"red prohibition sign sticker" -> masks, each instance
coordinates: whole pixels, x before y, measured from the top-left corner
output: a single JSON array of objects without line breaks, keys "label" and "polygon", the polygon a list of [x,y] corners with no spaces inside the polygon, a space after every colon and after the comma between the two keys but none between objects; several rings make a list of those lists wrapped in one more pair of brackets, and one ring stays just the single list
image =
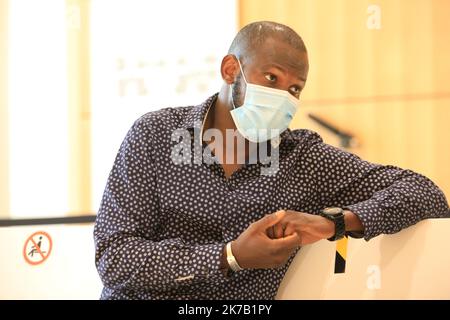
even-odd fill
[{"label": "red prohibition sign sticker", "polygon": [[23,249],[23,254],[25,261],[31,265],[38,265],[44,262],[49,256],[52,250],[52,240],[49,234],[43,231],[39,231],[32,234],[25,242]]}]

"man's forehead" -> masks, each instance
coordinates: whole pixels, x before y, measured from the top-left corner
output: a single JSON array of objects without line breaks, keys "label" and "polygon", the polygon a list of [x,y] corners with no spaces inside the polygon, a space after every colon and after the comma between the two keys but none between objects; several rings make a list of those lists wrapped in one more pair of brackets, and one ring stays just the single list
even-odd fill
[{"label": "man's forehead", "polygon": [[294,74],[297,74],[304,79],[308,70],[308,60],[306,52],[297,49],[284,42],[273,39],[268,39],[255,53],[255,61],[262,67],[267,67],[271,66],[276,67],[280,67]]},{"label": "man's forehead", "polygon": [[269,68],[271,67],[280,68],[291,73],[299,76],[303,80],[307,80],[305,79],[308,69],[308,62],[306,53],[300,54],[293,54],[285,53],[281,52],[264,54],[263,52],[259,52],[258,57],[255,61],[259,67],[264,68]]}]

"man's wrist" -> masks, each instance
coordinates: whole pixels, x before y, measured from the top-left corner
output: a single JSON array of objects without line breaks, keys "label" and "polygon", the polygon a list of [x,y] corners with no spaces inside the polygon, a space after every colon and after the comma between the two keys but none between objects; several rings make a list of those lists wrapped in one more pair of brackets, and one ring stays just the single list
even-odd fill
[{"label": "man's wrist", "polygon": [[226,250],[226,245],[225,243],[222,249],[222,252],[220,260],[220,269],[225,276],[228,276],[231,270],[229,265],[227,261]]},{"label": "man's wrist", "polygon": [[365,231],[361,221],[357,215],[351,211],[346,209],[345,211],[344,209],[344,222],[345,220],[346,231],[361,232]]},{"label": "man's wrist", "polygon": [[344,211],[342,208],[338,207],[327,207],[320,212],[320,215],[333,223],[334,227],[334,232],[332,232],[332,236],[327,238],[330,241],[335,241],[340,239],[344,237],[346,231],[344,215]]},{"label": "man's wrist", "polygon": [[233,241],[226,244],[226,256],[229,267],[233,272],[237,272],[242,270],[244,269],[240,266],[235,257],[232,250],[232,245]]},{"label": "man's wrist", "polygon": [[365,229],[360,219],[356,214],[351,211],[347,209],[346,209],[344,213],[344,217],[346,222],[346,235],[355,238],[359,239],[364,237],[364,231]]}]

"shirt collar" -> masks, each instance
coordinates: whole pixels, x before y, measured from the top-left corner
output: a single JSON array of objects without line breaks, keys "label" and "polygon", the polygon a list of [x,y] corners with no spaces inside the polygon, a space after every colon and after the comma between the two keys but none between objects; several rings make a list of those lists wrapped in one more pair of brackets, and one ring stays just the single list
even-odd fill
[{"label": "shirt collar", "polygon": [[217,98],[218,92],[210,97],[202,103],[191,108],[187,113],[185,117],[181,123],[180,127],[184,129],[192,129],[196,128],[200,130],[202,127],[207,114],[211,107],[215,102]]},{"label": "shirt collar", "polygon": [[[208,113],[218,97],[218,93],[215,93],[202,103],[197,105],[190,109],[181,123],[180,127],[184,129],[195,129],[199,130],[200,134],[200,142],[202,142],[202,133],[205,120]],[[270,141],[273,148],[277,148],[283,141],[289,141],[293,140],[292,134],[289,128],[281,133],[279,137],[274,138]]]}]

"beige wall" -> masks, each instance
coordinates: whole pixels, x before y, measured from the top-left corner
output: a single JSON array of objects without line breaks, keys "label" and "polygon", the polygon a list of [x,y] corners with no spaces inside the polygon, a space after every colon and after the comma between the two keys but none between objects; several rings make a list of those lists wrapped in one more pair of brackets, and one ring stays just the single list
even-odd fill
[{"label": "beige wall", "polygon": [[9,150],[8,141],[8,121],[7,104],[8,100],[7,79],[8,78],[7,65],[8,54],[7,47],[8,37],[7,39],[8,17],[8,1],[0,1],[0,218],[8,217],[9,211],[9,168],[8,148]]},{"label": "beige wall", "polygon": [[[90,55],[89,48],[89,1],[81,0],[66,0],[67,16],[67,36],[68,104],[69,114],[68,118],[69,142],[69,209],[67,215],[89,214],[92,210],[91,205],[90,129],[90,66],[89,59]],[[8,51],[8,1],[0,1],[0,218],[6,218],[10,216],[9,196],[9,164],[8,111],[7,81],[8,77],[7,67]]]},{"label": "beige wall", "polygon": [[369,30],[365,24],[370,15],[366,10],[373,1],[355,0],[240,0],[240,18],[241,26],[256,20],[272,20],[287,24],[297,31],[303,38],[308,48],[310,61],[310,72],[308,81],[302,97],[302,110],[293,123],[294,128],[306,127],[318,131],[328,143],[336,144],[336,140],[306,118],[306,113],[314,113],[353,133],[360,142],[360,146],[352,151],[373,162],[388,163],[415,170],[433,179],[449,197],[450,193],[450,132],[448,125],[450,118],[450,42],[448,38],[450,31],[450,2],[446,0],[400,0],[396,1],[380,0],[376,1],[381,10],[381,30]]},{"label": "beige wall", "polygon": [[85,214],[91,212],[91,167],[90,163],[91,131],[90,82],[89,19],[89,1],[79,0],[66,0],[66,4],[69,21],[67,30],[68,42],[68,76],[69,138],[69,214]]}]

